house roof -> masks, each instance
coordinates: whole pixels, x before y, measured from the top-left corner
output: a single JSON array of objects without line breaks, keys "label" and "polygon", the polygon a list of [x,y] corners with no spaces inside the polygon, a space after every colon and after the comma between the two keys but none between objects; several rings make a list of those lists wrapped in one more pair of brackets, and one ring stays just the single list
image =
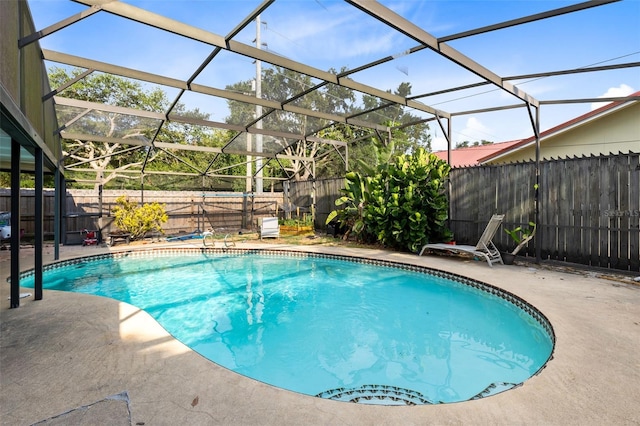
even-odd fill
[{"label": "house roof", "polygon": [[[451,158],[450,165],[453,167],[460,167],[471,166],[480,164],[480,159],[490,156],[497,152],[502,152],[521,142],[521,140],[515,140],[513,141],[484,145],[468,147],[453,149],[451,152]],[[434,152],[434,154],[444,161],[447,161],[447,150]]]},{"label": "house roof", "polygon": [[[541,140],[560,133],[570,129],[577,125],[583,124],[613,112],[621,107],[631,105],[632,102],[637,102],[640,95],[640,90],[628,96],[627,100],[617,101],[608,103],[601,107],[567,121],[540,133]],[[501,144],[501,148],[487,153],[484,156],[477,159],[478,163],[482,163],[494,159],[507,153],[515,152],[535,143],[535,135],[505,146]],[[445,152],[445,160],[446,158],[446,150]]]}]

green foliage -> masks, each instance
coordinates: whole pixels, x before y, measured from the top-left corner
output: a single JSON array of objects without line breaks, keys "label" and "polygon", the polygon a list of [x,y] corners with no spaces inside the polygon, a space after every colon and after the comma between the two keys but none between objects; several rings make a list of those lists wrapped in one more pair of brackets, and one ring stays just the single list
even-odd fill
[{"label": "green foliage", "polygon": [[341,209],[332,211],[328,216],[326,220],[326,225],[335,220],[346,230],[345,237],[346,239],[352,232],[358,239],[365,230],[365,225],[363,215],[363,209],[366,202],[365,198],[367,195],[367,185],[369,178],[363,177],[358,173],[354,172],[348,172],[345,177],[345,187],[342,191],[344,195],[335,201],[336,206],[343,206]]},{"label": "green foliage", "polygon": [[363,178],[359,173],[352,172],[347,174],[344,195],[336,201],[336,206],[345,206],[340,210],[332,211],[327,219],[327,223],[336,220],[359,238],[366,241],[375,241],[393,248],[415,252],[423,245],[430,242],[448,241],[452,234],[446,226],[448,215],[448,202],[445,189],[445,181],[450,170],[450,165],[419,147],[413,154],[404,154],[396,157],[388,164],[380,164],[375,175]]},{"label": "green foliage", "polygon": [[[21,173],[20,178],[20,188],[35,188],[35,177],[33,174],[25,173]],[[0,172],[0,188],[11,188],[11,172]],[[43,177],[43,186],[46,188],[55,188],[54,176],[46,174]]]},{"label": "green foliage", "polygon": [[534,222],[529,222],[529,227],[525,228],[521,226],[516,227],[512,230],[505,229],[505,232],[513,239],[516,244],[520,244],[523,240],[534,234],[536,225]]},{"label": "green foliage", "polygon": [[445,180],[450,170],[450,165],[422,149],[418,149],[411,155],[406,154],[398,156],[388,167],[380,166],[378,174],[371,180],[370,191],[370,200],[365,209],[364,217],[369,230],[380,243],[395,248],[415,252],[423,245],[429,242],[441,242],[451,238],[451,234],[446,225],[448,217],[448,202],[445,189]]},{"label": "green foliage", "polygon": [[494,144],[494,142],[485,140],[483,139],[484,140],[471,142],[467,140],[456,144],[456,148],[474,147]]},{"label": "green foliage", "polygon": [[301,217],[288,219],[279,219],[279,224],[283,226],[305,226],[305,227],[314,225],[313,216],[305,214]]},{"label": "green foliage", "polygon": [[[295,99],[295,106],[338,116],[358,115],[359,120],[389,126],[390,133],[374,134],[371,130],[338,122],[327,128],[325,121],[299,114],[271,113],[262,120],[264,128],[276,128],[281,131],[296,134],[313,133],[313,129],[323,129],[316,135],[321,138],[349,142],[349,158],[358,158],[365,164],[375,164],[381,155],[390,155],[388,142],[376,145],[381,139],[393,139],[396,152],[404,153],[413,152],[420,147],[430,148],[431,142],[427,123],[420,123],[421,118],[410,113],[401,106],[389,106],[386,101],[374,96],[364,95],[361,101],[353,90],[338,85],[328,84]],[[268,162],[264,168],[266,174],[273,177],[304,179],[341,176],[344,172],[345,155],[330,144],[277,138],[270,143],[282,154],[315,159],[315,171],[311,177],[311,166],[303,160],[281,159],[277,162]],[[311,77],[277,66],[262,69],[261,82],[262,98],[279,102],[292,98],[317,85]],[[255,106],[234,100],[228,100],[230,115],[225,119],[228,124],[243,124],[255,117]],[[226,86],[227,90],[250,95],[255,94],[251,79]],[[403,82],[394,90],[386,91],[404,97],[411,95],[411,83]],[[339,75],[348,72],[347,67],[337,70],[330,68],[329,72]],[[366,173],[361,168],[362,163],[358,162],[350,170]],[[406,127],[402,125],[411,122],[416,124]]]},{"label": "green foliage", "polygon": [[113,209],[114,219],[115,224],[120,230],[131,234],[131,239],[134,240],[142,237],[148,232],[154,230],[163,233],[161,224],[167,222],[168,216],[165,211],[165,206],[155,202],[138,207],[137,203],[129,201],[125,196],[121,196],[116,199],[116,205]]},{"label": "green foliage", "polygon": [[[93,185],[82,181],[98,181],[93,186],[100,184],[115,186],[122,189],[139,189],[142,180],[130,171],[141,171],[143,166],[148,173],[145,177],[144,184],[149,189],[179,190],[184,188],[182,181],[168,182],[160,176],[165,172],[203,175],[204,171],[217,175],[232,174],[246,174],[244,165],[233,168],[233,164],[242,163],[244,159],[234,155],[220,157],[217,153],[188,149],[171,149],[159,150],[146,146],[128,146],[126,139],[154,140],[174,144],[177,148],[183,145],[209,147],[224,147],[233,136],[232,132],[178,121],[167,121],[158,129],[156,122],[147,118],[114,112],[93,110],[81,120],[74,121],[73,132],[124,140],[120,143],[83,140],[63,140],[63,150],[67,157],[66,166],[77,162],[83,164],[64,170],[69,186],[75,188]],[[161,88],[148,87],[137,81],[109,74],[95,73],[79,78],[85,70],[53,67],[48,70],[51,87],[65,86],[74,79],[80,78],[58,94],[63,97],[146,111],[165,112],[172,102]],[[210,115],[197,109],[187,110],[184,104],[178,102],[172,109],[172,114],[198,121],[209,120]],[[64,123],[75,118],[77,111],[60,113],[59,119]],[[218,179],[213,179],[213,185],[218,185]],[[147,181],[152,174],[156,176]]]},{"label": "green foliage", "polygon": [[529,227],[525,228],[519,226],[512,230],[504,230],[514,241],[517,245],[511,254],[515,255],[534,237],[536,230],[536,224],[533,222],[529,222]]}]

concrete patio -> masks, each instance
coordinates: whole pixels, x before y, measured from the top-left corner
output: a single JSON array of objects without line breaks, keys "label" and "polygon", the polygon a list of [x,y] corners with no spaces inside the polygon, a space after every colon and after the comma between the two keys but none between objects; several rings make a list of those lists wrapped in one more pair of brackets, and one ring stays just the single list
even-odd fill
[{"label": "concrete patio", "polygon": [[[545,369],[518,388],[481,400],[445,405],[402,407],[371,406],[332,401],[293,393],[246,378],[212,363],[175,340],[146,313],[130,305],[106,298],[45,290],[42,302],[23,297],[19,309],[9,309],[9,251],[0,252],[1,281],[0,340],[0,423],[4,425],[54,424],[199,425],[339,425],[455,424],[508,425],[631,425],[640,423],[640,286],[629,276],[546,268],[535,265],[497,266],[489,268],[485,262],[438,256],[419,256],[386,251],[309,245],[296,248],[315,252],[336,253],[414,263],[460,274],[498,286],[527,300],[548,317],[554,328],[557,340],[554,356]],[[108,251],[156,248],[158,244],[142,246],[90,247],[61,247],[62,259]],[[33,248],[21,249],[21,269],[33,268]],[[243,243],[239,247],[295,248],[287,245]],[[45,249],[45,263],[53,259],[53,246]],[[202,243],[196,240],[176,245],[200,247]],[[33,293],[33,288],[20,291]]]}]

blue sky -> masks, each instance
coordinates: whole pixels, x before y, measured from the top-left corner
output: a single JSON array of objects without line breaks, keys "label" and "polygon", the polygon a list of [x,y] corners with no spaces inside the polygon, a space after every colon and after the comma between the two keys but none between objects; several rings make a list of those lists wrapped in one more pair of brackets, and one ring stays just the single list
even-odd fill
[{"label": "blue sky", "polygon": [[[410,82],[415,95],[477,82],[478,77],[426,50],[410,55],[402,53],[418,44],[339,0],[277,0],[262,14],[261,37],[264,49],[323,70],[345,67],[351,69],[392,54],[396,59],[376,69],[353,74],[354,80],[386,90],[397,88],[401,82]],[[624,1],[463,39],[451,41],[449,45],[499,75],[504,76],[640,61],[640,0]],[[211,51],[211,47],[101,12],[41,40],[43,48],[85,57],[186,80]],[[577,3],[564,1],[453,1],[381,0],[383,4],[436,37],[440,37]],[[624,95],[640,90],[640,68],[512,82],[538,100],[552,100]],[[224,36],[260,4],[260,0],[144,0],[128,0],[130,4]],[[453,142],[485,139],[498,142],[528,137],[532,132],[527,112],[521,109],[460,116],[453,119]],[[491,85],[476,89],[423,99],[424,103],[449,112],[465,111],[499,105],[517,104],[515,98]],[[195,82],[219,88],[240,80],[249,80],[255,76],[255,66],[251,59],[227,52],[219,56]],[[67,0],[29,0],[36,27],[40,29],[81,11],[87,7]],[[541,130],[549,128],[591,110],[592,104],[556,105],[541,108]],[[189,106],[197,106],[221,122],[226,116],[226,102],[192,94],[182,99]],[[251,45],[256,36],[256,25],[251,25],[234,39]],[[442,131],[431,125],[435,149],[443,149]],[[165,89],[172,97],[174,91]]]}]

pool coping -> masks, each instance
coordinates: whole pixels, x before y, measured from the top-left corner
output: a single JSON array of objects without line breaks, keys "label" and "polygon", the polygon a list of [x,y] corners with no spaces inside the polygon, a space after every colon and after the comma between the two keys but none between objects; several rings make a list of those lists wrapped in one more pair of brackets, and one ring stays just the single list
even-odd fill
[{"label": "pool coping", "polygon": [[[16,424],[29,424],[125,391],[131,396],[131,423],[162,424],[192,423],[198,424],[395,424],[400,420],[407,424],[441,423],[454,424],[597,424],[601,423],[632,424],[640,422],[640,409],[633,396],[640,393],[640,339],[633,339],[640,331],[640,288],[600,278],[545,270],[529,266],[496,266],[489,268],[479,262],[435,256],[419,256],[376,250],[308,246],[268,245],[269,250],[299,250],[317,253],[364,256],[368,259],[398,262],[450,272],[498,287],[532,304],[546,316],[554,327],[557,343],[554,358],[540,374],[529,379],[519,388],[483,399],[453,404],[407,407],[363,406],[300,395],[253,381],[215,365],[184,348],[144,313],[126,304],[92,296],[72,295],[45,290],[44,301],[23,300],[19,309],[2,308],[0,344],[3,375],[0,379],[0,418],[14,420]],[[69,257],[91,253],[92,248],[67,252]],[[31,369],[35,366],[48,366],[43,373]],[[3,283],[2,298],[8,293],[8,285]],[[63,361],[70,356],[74,361],[73,367]]]},{"label": "pool coping", "polygon": [[[500,298],[522,310],[527,314],[544,330],[551,341],[551,352],[545,361],[531,376],[538,375],[552,359],[556,341],[553,327],[548,318],[534,306],[525,300],[510,292],[480,281],[454,273],[409,263],[369,258],[365,256],[357,257],[337,254],[315,253],[299,250],[260,248],[218,248],[205,246],[200,248],[190,247],[163,247],[133,250],[125,250],[80,257],[52,262],[44,266],[43,271],[53,270],[104,259],[113,259],[135,257],[144,258],[169,255],[171,256],[209,254],[216,254],[228,256],[235,256],[253,255],[294,257],[299,259],[319,258],[393,268],[420,273],[451,280],[463,285]],[[522,385],[525,382],[502,384],[510,386],[497,392],[491,392],[491,389],[496,388],[497,383],[493,383],[467,400],[481,399]],[[21,272],[21,279],[34,275],[34,269]],[[424,404],[435,404],[442,403],[425,400]]]}]

